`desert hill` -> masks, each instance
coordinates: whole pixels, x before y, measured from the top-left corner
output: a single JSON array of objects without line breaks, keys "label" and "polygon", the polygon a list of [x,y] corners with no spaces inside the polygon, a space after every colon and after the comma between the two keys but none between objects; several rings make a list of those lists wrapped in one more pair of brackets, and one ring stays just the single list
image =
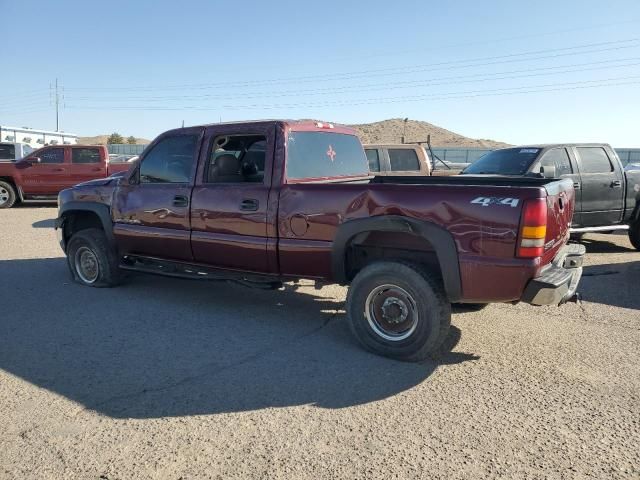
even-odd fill
[{"label": "desert hill", "polygon": [[[431,134],[431,142],[434,147],[465,148],[500,148],[510,146],[503,142],[486,139],[473,139],[423,121],[407,120],[405,137],[406,142],[427,141],[427,135]],[[365,124],[355,124],[350,126],[358,131],[362,143],[400,143],[403,132],[403,119],[396,118]]]},{"label": "desert hill", "polygon": [[[407,120],[405,137],[407,142],[426,141],[428,135],[431,134],[431,142],[434,147],[465,148],[502,148],[510,145],[503,142],[487,139],[473,139],[445,129],[424,121]],[[397,118],[371,123],[349,125],[358,131],[362,143],[400,143],[403,132],[404,124],[403,119]],[[109,135],[100,135],[91,137],[79,137],[79,143],[88,144],[106,144]],[[142,138],[136,138],[136,144],[149,144],[150,140]]]},{"label": "desert hill", "polygon": [[[96,135],[98,136],[82,137],[78,137],[78,143],[82,144],[93,145],[107,145],[107,140],[110,135]],[[151,141],[143,138],[136,138],[136,144],[143,144],[145,145],[150,143]],[[127,136],[123,136],[126,144]]]}]

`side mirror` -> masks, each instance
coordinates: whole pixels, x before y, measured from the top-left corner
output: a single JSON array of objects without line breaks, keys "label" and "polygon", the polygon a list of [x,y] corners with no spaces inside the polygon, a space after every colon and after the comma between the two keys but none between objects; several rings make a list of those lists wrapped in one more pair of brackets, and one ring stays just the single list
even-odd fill
[{"label": "side mirror", "polygon": [[28,168],[35,164],[41,163],[41,158],[39,157],[26,157],[16,162],[16,166],[23,169]]},{"label": "side mirror", "polygon": [[540,170],[541,175],[545,178],[550,179],[556,178],[556,170],[555,166],[542,166],[541,165]]},{"label": "side mirror", "polygon": [[133,169],[129,170],[128,175],[128,184],[131,185],[136,185],[140,183],[139,173],[139,165],[135,165]]}]

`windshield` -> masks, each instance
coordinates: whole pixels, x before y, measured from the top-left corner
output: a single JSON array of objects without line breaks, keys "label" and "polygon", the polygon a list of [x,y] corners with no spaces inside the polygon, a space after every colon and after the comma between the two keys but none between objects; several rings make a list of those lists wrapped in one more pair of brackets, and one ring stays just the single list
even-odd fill
[{"label": "windshield", "polygon": [[319,132],[298,132],[294,131],[288,135],[286,172],[288,179],[310,179],[344,177],[365,176],[369,175],[369,164],[361,144],[356,136],[344,134]]},{"label": "windshield", "polygon": [[492,151],[480,158],[462,172],[464,174],[488,174],[511,175],[525,175],[542,149],[537,148],[510,148]]}]

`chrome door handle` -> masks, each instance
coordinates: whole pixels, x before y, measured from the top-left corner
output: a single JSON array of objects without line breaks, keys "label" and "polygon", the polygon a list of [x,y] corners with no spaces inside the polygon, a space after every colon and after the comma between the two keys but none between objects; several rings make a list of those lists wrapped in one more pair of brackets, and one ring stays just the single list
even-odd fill
[{"label": "chrome door handle", "polygon": [[241,210],[244,211],[257,211],[259,207],[259,201],[255,199],[244,199],[241,203]]},{"label": "chrome door handle", "polygon": [[179,207],[187,207],[189,203],[189,200],[187,196],[183,195],[176,195],[173,200],[173,205]]}]

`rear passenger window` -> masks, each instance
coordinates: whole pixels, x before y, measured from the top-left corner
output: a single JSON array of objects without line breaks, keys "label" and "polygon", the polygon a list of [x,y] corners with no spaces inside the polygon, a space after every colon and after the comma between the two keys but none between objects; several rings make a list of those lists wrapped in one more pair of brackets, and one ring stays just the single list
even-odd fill
[{"label": "rear passenger window", "polygon": [[565,148],[556,148],[545,153],[541,161],[541,166],[545,167],[548,166],[554,166],[556,170],[556,175],[559,176],[573,173],[568,154]]},{"label": "rear passenger window", "polygon": [[604,149],[599,147],[576,147],[581,160],[580,167],[581,173],[608,173],[613,171],[613,166]]},{"label": "rear passenger window", "polygon": [[420,166],[416,151],[409,149],[389,149],[388,151],[391,171],[420,171]]},{"label": "rear passenger window", "polygon": [[158,142],[144,157],[140,166],[140,183],[186,183],[190,181],[192,169],[195,163],[195,154],[198,137],[195,135],[181,135],[166,137]]},{"label": "rear passenger window", "polygon": [[212,143],[210,156],[205,173],[205,183],[262,183],[264,179],[266,156],[266,137],[262,135],[223,135],[215,138]]},{"label": "rear passenger window", "polygon": [[97,148],[72,148],[72,164],[86,164],[101,163],[100,150]]},{"label": "rear passenger window", "polygon": [[380,170],[379,154],[377,149],[365,149],[366,156],[369,164],[369,170],[373,172],[379,172]]},{"label": "rear passenger window", "polygon": [[46,164],[51,164],[64,163],[64,148],[50,148],[41,152],[40,155],[41,163]]}]

